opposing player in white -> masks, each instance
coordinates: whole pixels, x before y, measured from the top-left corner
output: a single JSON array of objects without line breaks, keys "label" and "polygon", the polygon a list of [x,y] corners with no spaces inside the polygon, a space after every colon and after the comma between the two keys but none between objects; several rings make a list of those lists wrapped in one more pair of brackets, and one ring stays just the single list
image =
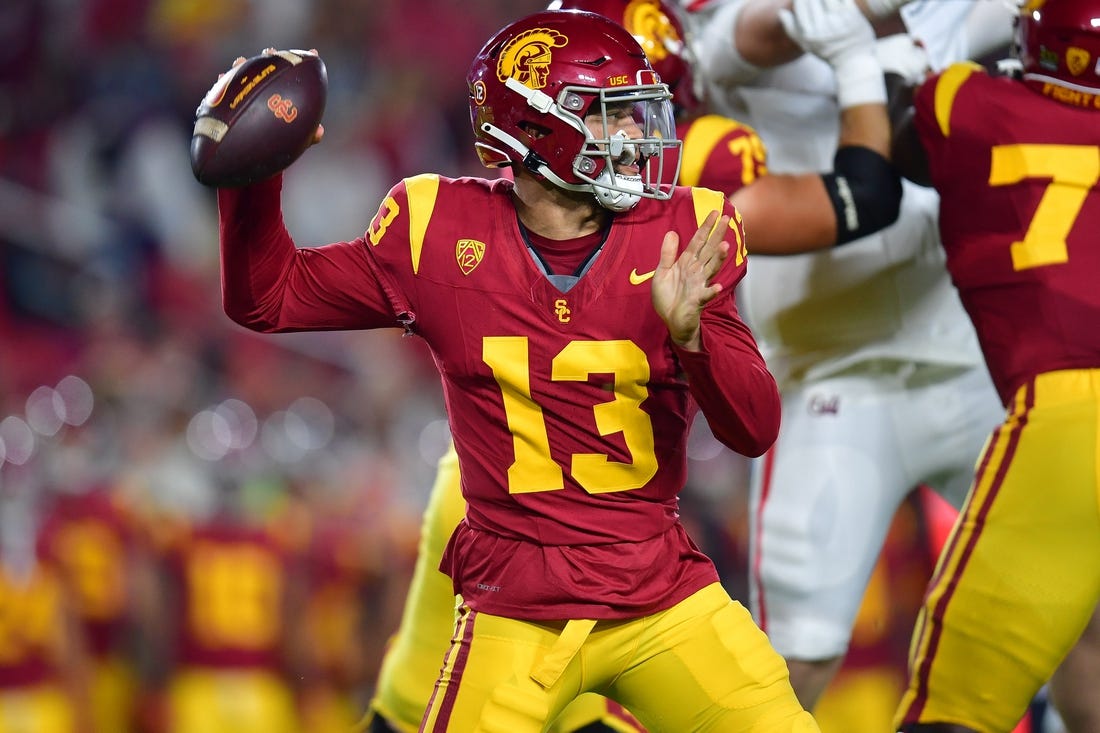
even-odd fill
[{"label": "opposing player in white", "polygon": [[[947,274],[938,237],[936,193],[906,182],[898,222],[880,232],[825,252],[781,258],[757,257],[740,293],[740,305],[783,392],[782,428],[777,444],[755,467],[751,492],[752,607],[775,647],[787,658],[793,684],[804,706],[811,709],[843,660],[860,603],[892,518],[905,495],[921,482],[936,488],[956,506],[961,504],[985,438],[1003,416],[968,319]],[[926,64],[941,66],[954,58],[925,59],[911,41],[878,43],[879,68],[857,52],[874,32],[854,0],[721,0],[689,6],[701,72],[712,108],[755,126],[767,144],[774,173],[828,169],[836,152],[838,99],[875,101],[885,94],[881,68],[921,74]],[[913,33],[936,38],[943,53],[967,54],[965,38],[955,37],[976,3],[942,0],[915,14]],[[832,192],[837,208],[856,221],[868,216],[853,205],[851,193],[840,179]],[[893,12],[892,0],[878,0],[878,13]],[[802,48],[833,60],[832,67]]]}]

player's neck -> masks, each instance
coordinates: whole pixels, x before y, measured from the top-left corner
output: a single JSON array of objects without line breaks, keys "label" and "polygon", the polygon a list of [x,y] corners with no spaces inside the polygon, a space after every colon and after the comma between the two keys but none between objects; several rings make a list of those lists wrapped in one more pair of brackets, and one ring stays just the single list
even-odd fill
[{"label": "player's neck", "polygon": [[516,183],[513,193],[513,200],[519,220],[529,231],[551,240],[568,240],[586,236],[603,230],[611,214],[597,203],[592,195],[586,192],[572,192],[561,189],[546,181],[521,174],[516,177]]}]

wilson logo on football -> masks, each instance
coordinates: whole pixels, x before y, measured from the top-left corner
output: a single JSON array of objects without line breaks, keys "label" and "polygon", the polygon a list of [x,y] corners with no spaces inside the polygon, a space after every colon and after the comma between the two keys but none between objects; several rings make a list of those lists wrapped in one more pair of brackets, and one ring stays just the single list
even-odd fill
[{"label": "wilson logo on football", "polygon": [[552,49],[566,46],[569,40],[557,31],[544,28],[535,28],[518,35],[508,43],[502,51],[497,66],[497,76],[501,83],[513,78],[531,89],[541,89],[547,84],[552,56]]},{"label": "wilson logo on football", "polygon": [[276,93],[270,96],[267,101],[267,107],[273,112],[275,117],[282,120],[288,124],[294,121],[298,115],[298,111],[291,99],[283,98],[280,94]]},{"label": "wilson logo on football", "polygon": [[464,275],[469,275],[480,263],[483,259],[486,245],[478,240],[466,239],[457,240],[456,247],[456,259],[459,267]]},{"label": "wilson logo on football", "polygon": [[268,64],[254,77],[246,81],[242,80],[243,86],[237,93],[230,105],[230,109],[236,109],[239,104],[252,92],[252,90],[278,68],[273,64]]}]

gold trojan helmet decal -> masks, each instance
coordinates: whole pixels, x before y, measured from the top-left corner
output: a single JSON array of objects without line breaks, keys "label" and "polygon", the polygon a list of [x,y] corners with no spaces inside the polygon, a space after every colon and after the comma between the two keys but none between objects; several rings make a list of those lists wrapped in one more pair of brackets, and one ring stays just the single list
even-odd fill
[{"label": "gold trojan helmet decal", "polygon": [[649,59],[654,63],[665,59],[670,53],[677,54],[682,53],[683,42],[671,21],[655,0],[632,0],[624,11],[624,26],[639,42]]},{"label": "gold trojan helmet decal", "polygon": [[547,83],[553,48],[562,47],[568,43],[568,39],[557,31],[544,28],[535,28],[520,34],[506,44],[499,58],[497,68],[497,76],[501,83],[512,77],[531,89],[542,89]]}]

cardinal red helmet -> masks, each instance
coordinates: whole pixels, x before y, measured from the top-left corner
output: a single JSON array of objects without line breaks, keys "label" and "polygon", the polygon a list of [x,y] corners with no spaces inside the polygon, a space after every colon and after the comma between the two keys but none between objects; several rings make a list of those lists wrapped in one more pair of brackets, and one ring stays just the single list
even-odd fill
[{"label": "cardinal red helmet", "polygon": [[699,107],[701,95],[693,77],[694,58],[678,8],[664,0],[553,0],[548,7],[552,9],[574,9],[597,13],[619,23],[631,33],[643,48],[653,68],[673,93],[675,105],[691,112]]},{"label": "cardinal red helmet", "polygon": [[1067,94],[1065,90],[1084,92],[1093,95],[1100,93],[1100,0],[1028,0],[1021,8],[1016,30],[1016,52],[1022,67],[1024,81],[1037,90],[1060,101],[1076,104],[1082,99],[1081,95]]},{"label": "cardinal red helmet", "polygon": [[[613,210],[626,210],[643,198],[667,199],[671,191],[659,181],[676,179],[677,171],[663,171],[666,149],[678,147],[670,91],[651,67],[640,45],[623,27],[601,15],[573,10],[546,10],[509,24],[490,39],[476,56],[468,75],[471,116],[479,158],[488,167],[520,165],[563,189],[592,192],[603,206]],[[611,135],[611,121],[630,111],[641,137],[628,136],[621,131]],[[600,115],[603,134],[594,134],[585,123],[585,116]],[[617,172],[616,165],[636,166],[639,174]]]}]

